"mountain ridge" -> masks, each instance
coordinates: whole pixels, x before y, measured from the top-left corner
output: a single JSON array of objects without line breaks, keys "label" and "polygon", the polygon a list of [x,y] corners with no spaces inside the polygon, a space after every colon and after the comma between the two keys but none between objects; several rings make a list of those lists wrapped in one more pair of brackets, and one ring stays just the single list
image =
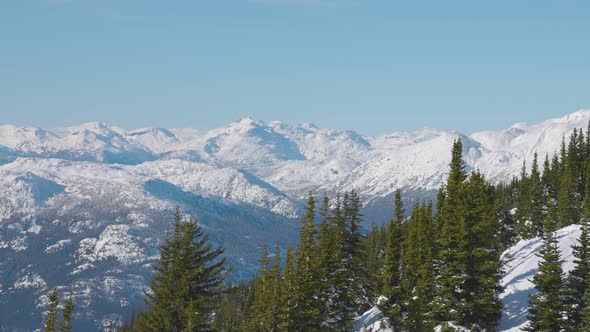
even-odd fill
[{"label": "mountain ridge", "polygon": [[[96,122],[58,129],[51,129],[6,125],[0,127],[0,322],[14,328],[31,329],[38,327],[48,291],[53,288],[74,295],[85,315],[80,320],[80,328],[92,331],[120,325],[141,301],[142,289],[149,281],[149,266],[157,256],[157,248],[170,224],[175,207],[179,207],[184,215],[200,218],[213,243],[226,247],[226,256],[233,268],[232,280],[248,279],[256,272],[262,244],[295,245],[299,213],[308,192],[333,194],[354,189],[359,193],[365,206],[363,211],[367,224],[385,222],[391,213],[391,196],[398,188],[411,200],[433,196],[446,177],[452,142],[459,137],[464,141],[463,156],[469,169],[478,170],[494,183],[509,181],[520,172],[525,159],[529,168],[535,151],[541,158],[558,150],[562,139],[575,128],[586,128],[590,117],[590,110],[582,110],[566,116],[531,125],[520,123],[501,131],[481,131],[467,136],[459,132],[426,128],[413,132],[399,132],[374,137],[361,135],[353,131],[321,128],[311,124],[291,125],[276,121],[267,123],[247,118],[213,130],[149,128],[131,130]],[[13,311],[17,308],[29,308],[33,314]],[[60,265],[60,272],[51,271]]]}]

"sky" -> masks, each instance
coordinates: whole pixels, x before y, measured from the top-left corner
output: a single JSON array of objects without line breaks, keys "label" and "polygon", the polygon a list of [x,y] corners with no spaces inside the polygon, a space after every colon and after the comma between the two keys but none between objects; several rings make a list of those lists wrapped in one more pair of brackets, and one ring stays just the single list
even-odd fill
[{"label": "sky", "polygon": [[493,1],[297,0],[0,0],[0,123],[52,127],[72,125],[88,121],[101,121],[132,129],[147,126],[209,128],[219,127],[246,116],[265,121],[278,120],[290,123],[312,122],[321,127],[352,129],[370,136],[400,130],[413,131],[425,126],[468,133],[484,129],[499,130],[519,121],[532,123],[590,108],[590,1],[502,0]]}]

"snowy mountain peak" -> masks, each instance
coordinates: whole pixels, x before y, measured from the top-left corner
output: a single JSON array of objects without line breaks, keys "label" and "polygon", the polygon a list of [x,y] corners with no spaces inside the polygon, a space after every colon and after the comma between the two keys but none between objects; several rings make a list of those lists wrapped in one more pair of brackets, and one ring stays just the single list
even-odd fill
[{"label": "snowy mountain peak", "polygon": [[79,125],[67,128],[71,133],[82,132],[92,132],[103,136],[107,136],[113,133],[120,134],[118,135],[122,134],[126,131],[118,127],[109,125],[103,122],[87,122]]},{"label": "snowy mountain peak", "polygon": [[230,128],[237,131],[246,131],[251,130],[251,129],[256,127],[265,126],[264,122],[256,120],[250,117],[244,117],[232,123],[225,128]]}]

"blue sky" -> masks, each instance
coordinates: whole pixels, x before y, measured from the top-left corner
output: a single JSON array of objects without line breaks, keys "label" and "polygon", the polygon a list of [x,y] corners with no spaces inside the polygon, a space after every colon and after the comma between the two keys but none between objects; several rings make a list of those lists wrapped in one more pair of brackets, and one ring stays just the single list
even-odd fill
[{"label": "blue sky", "polygon": [[426,126],[470,132],[482,129],[501,129],[521,121],[534,122],[590,107],[590,1],[520,1],[265,0],[0,0],[0,122],[52,127],[99,120],[131,128],[148,126],[212,128],[246,116],[264,120],[280,120],[293,123],[312,122],[320,126],[356,130],[365,134],[378,134],[399,130],[414,130]]}]

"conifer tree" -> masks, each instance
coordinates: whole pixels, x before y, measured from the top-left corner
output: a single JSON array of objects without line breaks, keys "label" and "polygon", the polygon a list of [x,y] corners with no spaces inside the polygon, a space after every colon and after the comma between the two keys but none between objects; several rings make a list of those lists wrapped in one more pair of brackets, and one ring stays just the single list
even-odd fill
[{"label": "conifer tree", "polygon": [[73,311],[75,307],[75,305],[74,301],[72,297],[68,297],[65,302],[62,314],[62,321],[59,330],[61,332],[68,332],[72,331],[72,325],[71,320]]},{"label": "conifer tree", "polygon": [[363,256],[363,247],[361,243],[360,225],[362,220],[360,196],[353,190],[345,194],[344,212],[346,221],[345,254],[344,260],[349,285],[348,289],[350,293],[348,297],[349,319],[352,320],[357,315],[361,304],[371,304],[367,296],[367,288],[370,287],[366,284],[365,271],[363,271],[364,264],[361,260]]},{"label": "conifer tree", "polygon": [[258,277],[254,281],[255,292],[254,293],[254,299],[251,310],[251,316],[247,325],[247,329],[253,331],[271,331],[271,324],[270,310],[271,312],[270,303],[272,292],[271,277],[268,269],[269,259],[268,247],[264,244],[261,259],[261,265]]},{"label": "conifer tree", "polygon": [[528,331],[559,332],[564,330],[566,326],[563,318],[565,311],[563,300],[563,277],[562,262],[560,255],[557,238],[554,232],[555,228],[552,221],[548,219],[546,223],[543,239],[544,243],[544,247],[538,254],[541,259],[538,268],[538,273],[534,276],[533,280],[537,293],[530,296],[529,309],[529,324],[526,329]]},{"label": "conifer tree", "polygon": [[467,176],[465,172],[465,164],[462,158],[462,144],[460,140],[456,140],[453,145],[452,152],[452,159],[450,165],[450,171],[445,189],[445,197],[441,217],[441,229],[438,244],[439,249],[437,261],[437,285],[438,291],[433,302],[433,313],[435,321],[443,323],[457,321],[463,321],[464,291],[463,286],[467,278],[465,262],[467,251],[467,235],[465,221],[465,206],[463,188]]},{"label": "conifer tree", "polygon": [[502,264],[495,238],[498,231],[494,203],[494,189],[486,183],[484,177],[478,172],[473,172],[465,186],[466,210],[465,224],[467,228],[466,282],[463,286],[465,303],[462,324],[474,329],[490,331],[494,330],[501,317],[502,304],[498,295],[502,290],[500,283],[502,276]]},{"label": "conifer tree", "polygon": [[197,220],[181,221],[180,213],[177,208],[175,218],[173,235],[167,237],[164,244],[160,248],[160,258],[154,266],[155,273],[151,283],[151,292],[146,294],[145,302],[149,310],[143,314],[138,325],[141,331],[186,331],[190,328],[194,331],[206,331],[210,329],[212,312],[218,303],[225,272],[225,260],[220,258],[223,249],[214,247],[208,242],[208,238],[203,232]]},{"label": "conifer tree", "polygon": [[514,199],[513,189],[515,185],[515,181],[514,178],[510,185],[499,184],[496,188],[497,202],[497,218],[499,221],[499,227],[497,244],[500,251],[502,251],[513,245],[517,236],[514,217],[513,215]]},{"label": "conifer tree", "polygon": [[567,150],[562,150],[562,163],[562,170],[560,176],[560,184],[557,202],[557,209],[558,223],[561,228],[579,222],[579,194],[577,188],[579,181],[579,168],[576,143],[577,143],[577,132],[575,129],[570,138]]},{"label": "conifer tree", "polygon": [[57,290],[55,289],[48,294],[49,304],[48,309],[46,314],[45,325],[45,332],[55,332],[58,324],[57,319],[57,311],[59,303]]},{"label": "conifer tree", "polygon": [[408,233],[404,243],[405,250],[403,256],[402,283],[403,293],[405,298],[404,305],[404,314],[403,329],[410,331],[424,331],[433,327],[429,325],[430,315],[430,310],[429,306],[432,294],[434,290],[433,277],[433,230],[432,207],[424,202],[421,204],[416,203],[413,209],[411,218],[408,223]]},{"label": "conifer tree", "polygon": [[362,265],[362,271],[363,284],[368,296],[371,301],[375,300],[379,296],[383,294],[383,272],[385,249],[386,231],[383,225],[379,227],[373,224],[369,233],[362,243],[364,247],[363,256],[360,262]]},{"label": "conifer tree", "polygon": [[531,229],[531,206],[530,202],[531,198],[531,179],[528,175],[526,169],[526,159],[522,166],[520,175],[517,181],[517,207],[515,218],[516,216],[518,232],[521,237],[526,239],[534,236],[534,232]]},{"label": "conifer tree", "polygon": [[280,268],[281,260],[280,247],[277,243],[275,250],[274,258],[274,262],[269,274],[270,292],[270,296],[269,303],[270,309],[268,312],[268,316],[270,317],[270,321],[271,331],[278,331],[278,327],[280,324],[280,309],[282,293],[281,266]]},{"label": "conifer tree", "polygon": [[539,170],[537,153],[535,151],[530,178],[530,213],[529,217],[530,223],[530,230],[528,235],[533,237],[542,235],[543,224],[545,219],[545,215],[544,206],[547,200],[544,196],[544,191]]},{"label": "conifer tree", "polygon": [[387,229],[387,242],[385,250],[385,256],[383,276],[383,294],[388,300],[382,304],[383,310],[389,318],[394,330],[400,329],[402,323],[401,316],[404,299],[402,292],[401,280],[403,228],[404,211],[401,197],[401,193],[398,189],[395,194],[394,205],[394,217],[389,223]]},{"label": "conifer tree", "polygon": [[449,176],[445,189],[445,199],[440,218],[442,226],[438,243],[438,252],[435,267],[436,276],[435,281],[437,293],[431,304],[433,325],[448,326],[452,323],[476,330],[493,330],[499,321],[502,306],[497,294],[500,292],[501,267],[500,256],[496,237],[499,231],[496,221],[496,207],[493,189],[487,185],[482,175],[473,171],[468,181],[462,154],[462,143],[459,139],[453,145]]},{"label": "conifer tree", "polygon": [[296,306],[295,307],[294,318],[295,330],[308,331],[314,331],[318,329],[322,320],[322,309],[321,297],[319,296],[321,284],[319,279],[320,271],[318,267],[319,257],[317,253],[315,215],[315,198],[310,194],[307,201],[307,209],[301,220],[300,239],[299,247],[297,253],[297,273],[295,295]]},{"label": "conifer tree", "polygon": [[570,273],[566,280],[565,299],[565,303],[567,306],[567,322],[570,330],[587,330],[590,325],[584,324],[582,317],[582,311],[588,307],[587,291],[590,287],[590,189],[589,191],[590,183],[586,184],[586,196],[584,200],[584,215],[582,219],[581,233],[577,244],[573,246],[574,264],[574,268]]},{"label": "conifer tree", "polygon": [[294,258],[294,250],[289,246],[286,257],[284,276],[281,286],[282,286],[281,290],[283,295],[281,298],[279,313],[279,320],[278,331],[283,332],[288,332],[295,331],[296,326],[294,322],[295,316],[296,304],[294,296],[296,289],[296,272]]}]

